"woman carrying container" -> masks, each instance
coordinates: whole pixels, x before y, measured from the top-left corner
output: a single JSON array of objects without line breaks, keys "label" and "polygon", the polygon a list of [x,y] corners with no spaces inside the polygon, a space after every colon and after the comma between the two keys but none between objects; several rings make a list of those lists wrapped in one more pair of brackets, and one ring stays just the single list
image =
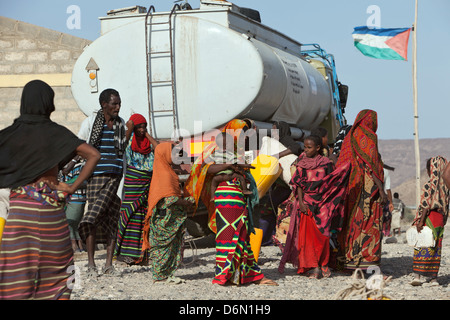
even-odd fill
[{"label": "woman carrying container", "polygon": [[[216,234],[216,265],[213,283],[221,285],[231,284],[235,285],[253,283],[264,285],[278,285],[273,281],[266,278],[257,264],[250,245],[250,234],[252,229],[251,220],[251,201],[246,200],[238,179],[222,182],[215,191],[213,207],[214,213],[209,219],[209,226]],[[213,176],[219,172],[231,168],[234,164],[227,164],[205,163],[204,160],[218,147],[212,142],[197,160],[193,167],[185,190],[194,196],[197,202],[202,198],[204,203],[209,203],[210,196],[204,197],[202,193],[210,190],[208,183]],[[244,121],[234,120],[224,127],[235,129],[233,137],[236,143],[240,141],[239,136],[247,126]],[[237,152],[243,148],[238,143],[234,151]],[[250,183],[251,190],[255,190],[256,184]]]},{"label": "woman carrying container", "polygon": [[413,223],[419,233],[425,225],[432,230],[435,243],[435,247],[417,248],[414,249],[413,265],[413,270],[415,277],[411,284],[415,286],[419,286],[426,282],[429,282],[434,285],[438,285],[437,278],[441,260],[443,234],[445,225],[447,221],[449,209],[449,189],[445,183],[443,178],[443,174],[448,162],[445,158],[438,156],[427,160],[427,171],[430,178],[428,182],[423,186],[419,206],[416,212],[416,217]]}]

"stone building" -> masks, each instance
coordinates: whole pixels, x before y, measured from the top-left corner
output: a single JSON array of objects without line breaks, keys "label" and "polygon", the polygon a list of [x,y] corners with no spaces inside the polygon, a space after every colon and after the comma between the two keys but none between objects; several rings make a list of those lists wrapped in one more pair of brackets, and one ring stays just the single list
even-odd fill
[{"label": "stone building", "polygon": [[72,95],[71,88],[71,76],[74,65],[85,46],[89,45],[91,41],[5,17],[0,17],[0,130],[12,124],[15,118],[19,117],[20,99],[24,85],[31,80],[38,79],[45,81],[55,90],[55,103],[56,111],[52,113],[51,119],[56,122],[66,127],[77,135],[81,123],[86,117],[78,107]]}]

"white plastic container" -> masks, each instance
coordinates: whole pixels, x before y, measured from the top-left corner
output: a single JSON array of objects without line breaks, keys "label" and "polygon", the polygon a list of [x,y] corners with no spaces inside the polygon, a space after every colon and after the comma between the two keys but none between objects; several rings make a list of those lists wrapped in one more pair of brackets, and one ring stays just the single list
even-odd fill
[{"label": "white plastic container", "polygon": [[429,227],[425,226],[422,228],[421,232],[417,232],[417,230],[416,226],[411,226],[406,232],[406,237],[408,245],[415,248],[421,248],[434,247],[435,245],[435,241],[434,236],[432,231]]}]

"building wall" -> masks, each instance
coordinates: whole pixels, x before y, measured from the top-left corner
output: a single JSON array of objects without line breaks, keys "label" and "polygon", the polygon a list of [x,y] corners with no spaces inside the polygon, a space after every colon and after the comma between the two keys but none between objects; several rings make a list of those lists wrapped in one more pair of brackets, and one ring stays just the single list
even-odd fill
[{"label": "building wall", "polygon": [[55,92],[55,103],[56,111],[52,113],[51,120],[65,126],[77,135],[81,123],[86,117],[79,109],[72,95],[70,86],[72,70],[77,59],[84,49],[91,41],[12,19],[0,16],[0,130],[12,124],[15,118],[19,116],[21,94],[24,86],[28,81],[39,79],[48,83]]}]

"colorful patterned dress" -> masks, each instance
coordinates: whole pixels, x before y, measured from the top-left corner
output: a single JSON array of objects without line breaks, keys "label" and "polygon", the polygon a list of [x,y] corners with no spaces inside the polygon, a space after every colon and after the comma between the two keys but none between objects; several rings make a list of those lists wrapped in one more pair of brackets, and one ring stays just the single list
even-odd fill
[{"label": "colorful patterned dress", "polygon": [[[182,260],[182,252],[183,238],[185,231],[185,223],[187,216],[184,208],[176,204],[179,198],[176,196],[171,196],[161,199],[153,209],[150,219],[149,240],[150,247],[149,252],[149,259],[151,263],[153,271],[153,280],[160,281],[166,279],[174,274]],[[190,201],[194,201],[190,197]]]},{"label": "colorful patterned dress", "polygon": [[443,180],[442,175],[448,162],[445,158],[438,156],[430,159],[430,180],[423,186],[421,196],[420,203],[416,214],[415,225],[420,219],[426,210],[430,210],[424,224],[432,230],[435,241],[435,246],[433,247],[414,249],[413,266],[413,271],[417,274],[431,278],[437,278],[438,272],[440,267],[442,250],[442,244],[444,229],[447,221],[449,209],[449,190]]},{"label": "colorful patterned dress", "polygon": [[234,284],[244,284],[256,281],[261,280],[264,276],[257,264],[249,242],[249,220],[247,206],[242,190],[237,179],[230,181],[222,182],[216,190],[214,199],[216,210],[216,223],[217,227],[216,240],[216,268],[213,283],[223,285],[229,281]]},{"label": "colorful patterned dress", "polygon": [[340,259],[340,266],[349,269],[355,269],[357,268],[366,269],[372,266],[379,266],[381,261],[382,230],[383,224],[383,207],[378,189],[367,166],[362,164],[364,172],[364,183],[359,195],[358,200],[351,211],[346,211],[353,213],[348,218],[345,228],[344,239],[341,243],[344,250],[344,257]]},{"label": "colorful patterned dress", "polygon": [[[283,254],[280,264],[279,271],[283,273],[285,264],[288,262],[297,268],[297,273],[304,273],[313,268],[319,267],[326,268],[329,262],[330,250],[330,237],[341,230],[343,223],[344,210],[343,201],[346,195],[349,169],[349,163],[336,169],[333,164],[328,158],[318,155],[313,158],[307,158],[303,153],[299,158],[296,170],[291,181],[293,188],[292,197],[287,200],[286,209],[290,217],[289,228],[286,239],[286,243],[283,249]],[[298,188],[302,188],[303,202],[307,207],[307,212],[301,212],[299,208]]]},{"label": "colorful patterned dress", "polygon": [[336,164],[337,168],[350,162],[351,166],[349,176],[348,192],[345,201],[345,213],[343,230],[338,236],[340,248],[339,261],[339,267],[350,269],[358,268],[365,269],[371,266],[380,265],[381,255],[382,224],[383,212],[381,201],[381,192],[375,183],[374,176],[382,183],[384,182],[383,164],[378,149],[378,140],[376,132],[378,125],[376,111],[366,109],[359,112],[352,127],[343,142],[339,158]]},{"label": "colorful patterned dress", "polygon": [[67,194],[61,192],[53,191],[44,183],[40,183],[36,186],[28,185],[11,190],[10,199],[10,210],[8,219],[6,224],[0,249],[0,299],[22,300],[26,299],[47,300],[69,300],[73,283],[71,278],[74,271],[73,254],[64,206]]},{"label": "colorful patterned dress", "polygon": [[431,211],[429,215],[426,220],[426,225],[433,231],[433,235],[435,239],[435,247],[419,248],[414,248],[413,265],[413,269],[414,273],[427,277],[435,279],[437,278],[440,267],[442,251],[442,244],[444,229],[444,217],[441,212],[435,211]]},{"label": "colorful patterned dress", "polygon": [[140,259],[142,252],[143,236],[142,232],[144,224],[144,220],[148,209],[148,197],[152,175],[154,154],[152,152],[146,155],[133,151],[131,145],[134,133],[130,139],[126,150],[127,162],[127,166],[123,188],[124,192],[124,196],[121,207],[115,251],[115,255],[119,261],[123,261],[129,264],[133,264]]}]

